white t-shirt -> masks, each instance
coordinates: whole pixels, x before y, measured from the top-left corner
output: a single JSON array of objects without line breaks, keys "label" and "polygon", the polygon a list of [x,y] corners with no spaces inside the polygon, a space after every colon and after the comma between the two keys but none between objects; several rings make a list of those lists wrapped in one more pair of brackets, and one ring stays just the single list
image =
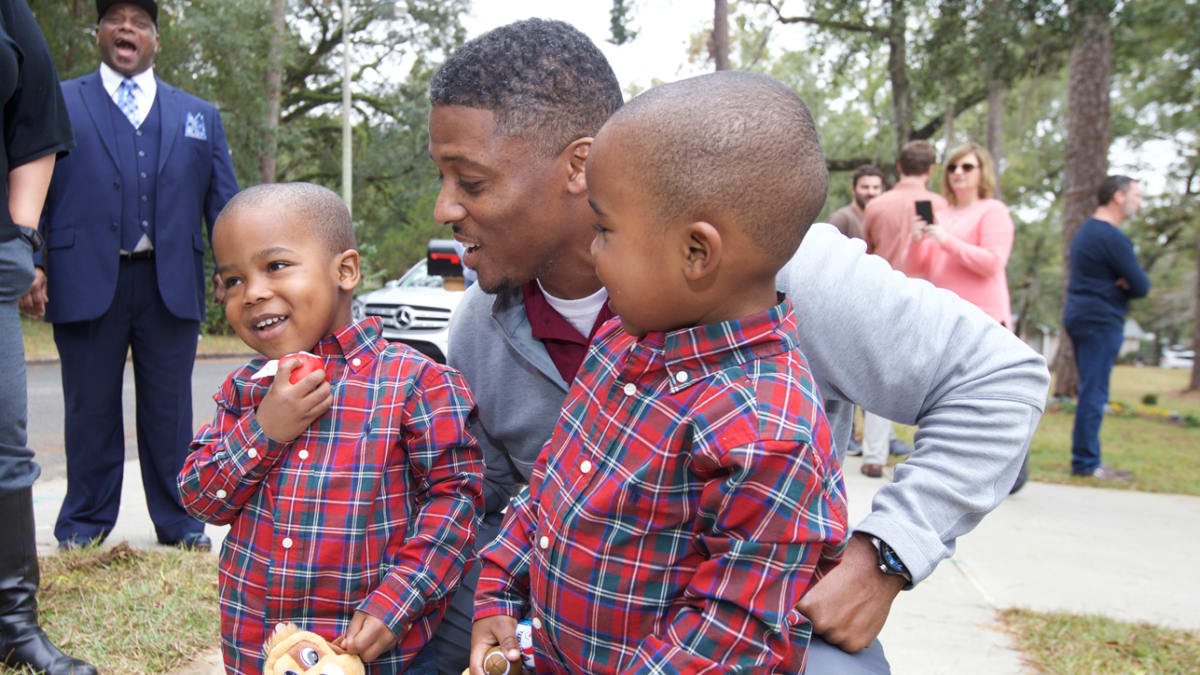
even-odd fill
[{"label": "white t-shirt", "polygon": [[551,295],[542,286],[539,279],[538,284],[539,289],[552,308],[556,311],[584,337],[589,337],[595,321],[608,298],[607,290],[603,287],[591,295],[577,299],[562,299]]}]

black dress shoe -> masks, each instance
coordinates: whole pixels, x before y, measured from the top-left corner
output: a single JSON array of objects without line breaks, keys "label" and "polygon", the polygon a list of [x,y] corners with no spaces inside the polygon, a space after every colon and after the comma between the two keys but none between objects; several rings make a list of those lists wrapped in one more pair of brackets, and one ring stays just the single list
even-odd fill
[{"label": "black dress shoe", "polygon": [[185,534],[182,538],[175,540],[158,540],[161,544],[175,547],[186,550],[205,551],[211,551],[212,547],[212,542],[210,538],[202,532],[192,532]]}]

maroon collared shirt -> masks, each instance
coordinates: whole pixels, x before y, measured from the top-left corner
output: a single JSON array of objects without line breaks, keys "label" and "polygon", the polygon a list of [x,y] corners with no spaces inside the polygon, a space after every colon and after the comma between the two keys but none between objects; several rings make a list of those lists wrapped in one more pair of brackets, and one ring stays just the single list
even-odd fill
[{"label": "maroon collared shirt", "polygon": [[564,381],[569,385],[573,380],[586,355],[592,338],[600,326],[616,315],[610,309],[607,300],[603,305],[588,335],[584,336],[548,303],[535,278],[522,286],[523,297],[526,314],[531,326],[532,336],[543,343],[551,359]]}]

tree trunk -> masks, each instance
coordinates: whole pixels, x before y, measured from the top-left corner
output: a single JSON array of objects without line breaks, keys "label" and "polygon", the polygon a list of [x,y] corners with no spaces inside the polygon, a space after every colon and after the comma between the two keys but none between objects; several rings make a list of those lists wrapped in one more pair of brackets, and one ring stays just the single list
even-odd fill
[{"label": "tree trunk", "polygon": [[272,22],[271,33],[268,48],[268,63],[266,72],[267,116],[268,116],[264,138],[265,147],[259,161],[261,180],[264,184],[276,182],[278,139],[280,121],[283,65],[283,42],[286,31],[286,0],[271,0]]},{"label": "tree trunk", "polygon": [[716,71],[730,70],[729,53],[728,8],[727,0],[714,0],[714,15],[713,30],[710,45],[710,52],[715,64]]},{"label": "tree trunk", "polygon": [[[74,41],[68,41],[66,48],[63,62],[60,66],[60,76],[64,73],[70,73],[74,72],[79,61],[84,60],[94,61],[96,57],[95,43],[91,41],[78,42]],[[88,14],[94,15],[95,6],[86,0],[74,0],[72,6],[72,14],[77,24],[82,23],[81,18]],[[83,45],[83,49],[76,48]]]},{"label": "tree trunk", "polygon": [[909,139],[911,131],[910,91],[906,61],[906,8],[903,0],[891,0],[891,11],[888,40],[889,46],[889,55],[888,68],[892,89],[893,121],[896,138],[896,155],[898,158],[900,150]]},{"label": "tree trunk", "polygon": [[954,141],[955,111],[953,99],[947,98],[943,124],[944,132],[944,137],[946,152],[950,152],[955,146]]},{"label": "tree trunk", "polygon": [[1001,79],[991,79],[988,83],[987,132],[987,146],[994,159],[996,175],[995,198],[1002,199],[1001,187],[1004,164],[1004,110],[1008,92],[1008,84]]},{"label": "tree trunk", "polygon": [[[1112,61],[1111,28],[1107,14],[1093,10],[1081,18],[1078,41],[1071,54],[1069,66],[1067,141],[1063,235],[1063,267],[1064,290],[1069,279],[1069,253],[1071,241],[1081,225],[1097,207],[1096,188],[1107,172],[1107,156],[1110,140],[1110,96]],[[1075,396],[1078,388],[1078,373],[1071,344],[1064,325],[1054,365],[1056,379],[1054,396]]]},{"label": "tree trunk", "polygon": [[[1197,246],[1197,282],[1193,338],[1193,354],[1200,354],[1200,237],[1198,237]],[[1188,389],[1190,391],[1196,391],[1200,390],[1200,359],[1194,358],[1190,382]]]}]

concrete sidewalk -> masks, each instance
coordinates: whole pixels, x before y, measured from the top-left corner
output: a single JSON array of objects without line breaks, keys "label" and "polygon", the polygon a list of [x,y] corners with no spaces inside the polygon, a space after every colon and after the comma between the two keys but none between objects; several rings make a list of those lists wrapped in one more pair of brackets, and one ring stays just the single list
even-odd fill
[{"label": "concrete sidewalk", "polygon": [[[1194,606],[1200,590],[1195,561],[1200,559],[1200,498],[1036,483],[1030,483],[958,542],[958,551],[917,588],[899,595],[881,637],[894,673],[970,673],[980,675],[1029,672],[994,610],[1011,607],[1101,614],[1117,619],[1200,630],[1200,614]],[[107,545],[125,541],[143,548],[157,545],[145,506],[137,461],[126,463],[120,516]],[[57,550],[52,527],[65,492],[65,479],[39,481],[34,487],[39,549],[45,554]],[[848,458],[845,469],[852,524],[868,513],[872,494],[885,482],[860,475],[860,458]],[[204,675],[221,673],[219,658],[210,653],[177,673]],[[207,531],[218,548],[228,528],[208,526]]]}]

